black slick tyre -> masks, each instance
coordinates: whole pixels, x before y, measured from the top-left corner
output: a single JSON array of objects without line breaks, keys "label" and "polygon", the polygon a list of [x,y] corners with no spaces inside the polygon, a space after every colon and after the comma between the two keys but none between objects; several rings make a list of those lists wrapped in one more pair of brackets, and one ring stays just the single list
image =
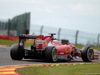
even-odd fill
[{"label": "black slick tyre", "polygon": [[82,48],[82,52],[81,55],[83,61],[86,62],[92,62],[92,61],[94,57],[94,50],[90,47],[86,46]]},{"label": "black slick tyre", "polygon": [[56,48],[54,47],[56,46],[49,46],[45,48],[44,53],[44,57],[46,61],[54,62],[58,61],[57,60],[58,53]]},{"label": "black slick tyre", "polygon": [[22,60],[24,56],[24,54],[25,52],[23,47],[19,47],[19,45],[17,44],[13,44],[10,51],[10,55],[13,60]]}]

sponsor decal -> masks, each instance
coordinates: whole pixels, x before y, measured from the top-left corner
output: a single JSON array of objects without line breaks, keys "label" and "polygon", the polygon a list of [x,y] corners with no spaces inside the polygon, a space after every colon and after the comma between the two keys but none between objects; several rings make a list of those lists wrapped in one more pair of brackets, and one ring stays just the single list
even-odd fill
[{"label": "sponsor decal", "polygon": [[37,39],[36,42],[36,44],[42,44],[43,42],[43,40],[41,39]]},{"label": "sponsor decal", "polygon": [[60,52],[60,54],[64,54],[64,52]]},{"label": "sponsor decal", "polygon": [[67,49],[65,49],[66,55],[70,54],[69,53],[69,50]]}]

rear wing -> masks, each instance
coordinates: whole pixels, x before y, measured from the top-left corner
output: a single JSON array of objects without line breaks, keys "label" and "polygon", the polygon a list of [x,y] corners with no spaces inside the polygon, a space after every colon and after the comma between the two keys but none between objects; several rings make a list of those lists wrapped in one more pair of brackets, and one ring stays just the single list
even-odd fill
[{"label": "rear wing", "polygon": [[36,50],[41,50],[42,49],[43,39],[44,41],[44,36],[42,35],[37,36],[22,34],[24,35],[20,35],[19,38],[19,46],[23,46],[23,48],[26,41],[26,39],[33,39],[33,44],[36,48]]}]

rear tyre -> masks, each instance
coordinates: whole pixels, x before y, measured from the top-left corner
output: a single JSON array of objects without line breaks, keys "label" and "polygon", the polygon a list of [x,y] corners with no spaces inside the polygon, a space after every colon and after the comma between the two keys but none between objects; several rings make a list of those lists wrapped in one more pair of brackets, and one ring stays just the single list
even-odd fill
[{"label": "rear tyre", "polygon": [[49,46],[45,48],[44,53],[44,57],[46,61],[55,62],[57,61],[58,54],[57,49],[53,46]]},{"label": "rear tyre", "polygon": [[10,55],[13,60],[22,60],[24,56],[24,54],[25,52],[23,47],[19,47],[19,45],[17,44],[13,44],[10,51]]},{"label": "rear tyre", "polygon": [[90,47],[86,47],[88,46],[82,48],[82,50],[81,57],[82,55],[82,60],[85,62],[91,62],[93,60],[94,56],[94,50]]}]

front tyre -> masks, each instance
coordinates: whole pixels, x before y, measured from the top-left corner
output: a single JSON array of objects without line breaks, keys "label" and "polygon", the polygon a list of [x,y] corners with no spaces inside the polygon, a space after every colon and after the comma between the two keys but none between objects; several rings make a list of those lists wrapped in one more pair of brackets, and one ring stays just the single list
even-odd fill
[{"label": "front tyre", "polygon": [[88,46],[84,47],[83,47],[81,55],[82,56],[82,60],[85,62],[91,62],[93,60],[94,56],[94,50],[90,47],[86,47]]},{"label": "front tyre", "polygon": [[10,55],[13,60],[22,60],[24,56],[24,54],[25,52],[23,47],[19,47],[19,45],[17,44],[13,44],[10,51]]},{"label": "front tyre", "polygon": [[57,61],[58,53],[56,48],[54,47],[56,46],[49,46],[45,48],[44,53],[44,57],[46,61],[56,62]]}]

